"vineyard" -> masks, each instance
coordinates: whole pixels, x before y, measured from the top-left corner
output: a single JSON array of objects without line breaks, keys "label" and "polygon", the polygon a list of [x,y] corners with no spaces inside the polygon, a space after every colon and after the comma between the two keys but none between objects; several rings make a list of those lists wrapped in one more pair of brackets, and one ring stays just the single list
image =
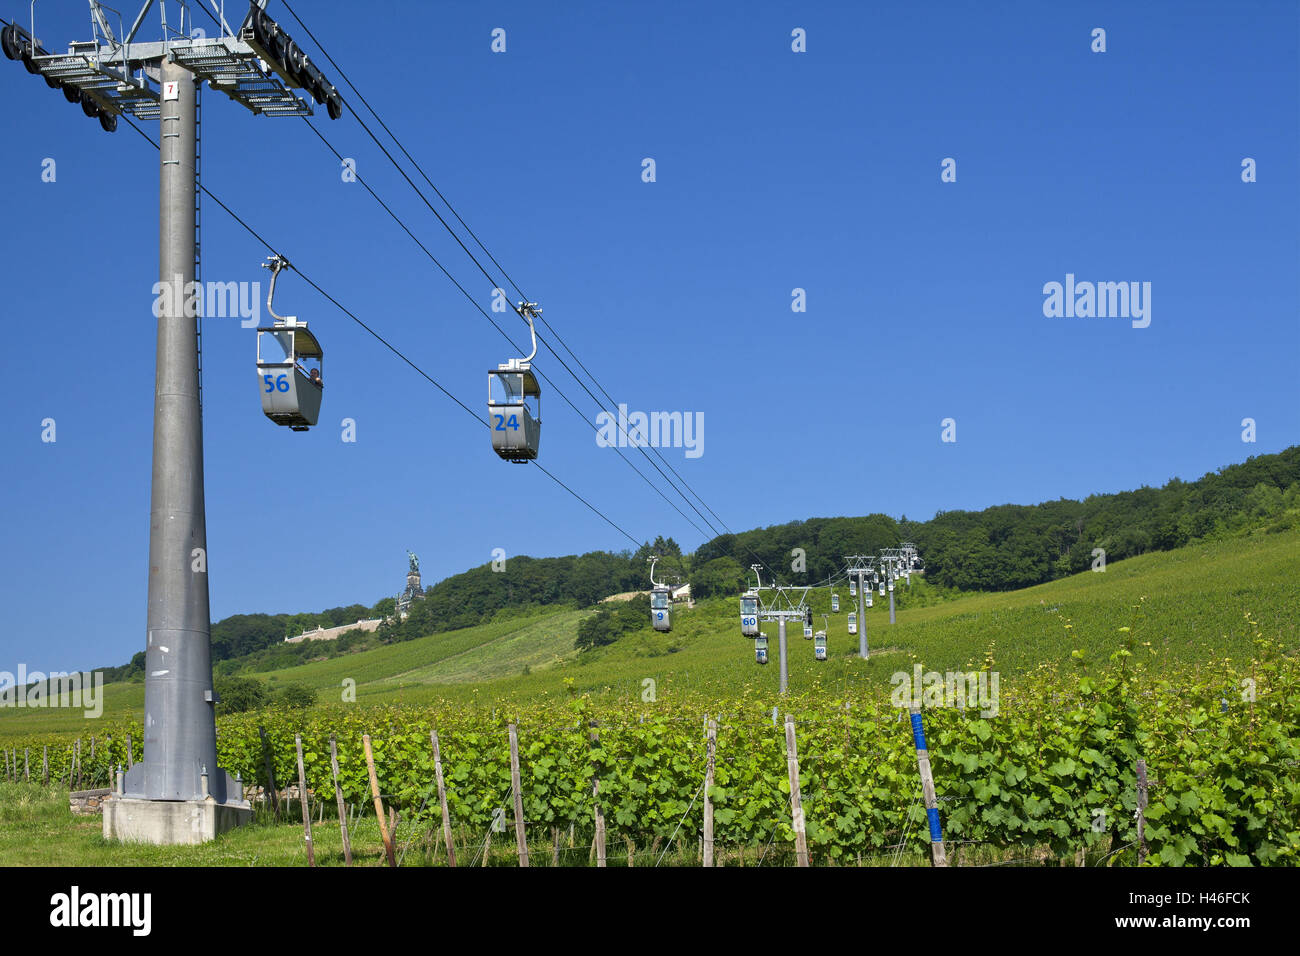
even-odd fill
[{"label": "vineyard", "polygon": [[[997,717],[982,717],[975,708],[927,707],[924,714],[945,839],[959,861],[966,848],[993,848],[1026,860],[1132,866],[1138,861],[1136,760],[1145,759],[1151,792],[1144,822],[1148,863],[1171,865],[1297,865],[1300,850],[1300,663],[1259,636],[1253,661],[1242,665],[1226,658],[1172,671],[1148,667],[1151,650],[1122,628],[1119,649],[1099,663],[1076,651],[1069,665],[1045,665],[1002,686]],[[396,810],[405,828],[435,834],[441,826],[430,731],[438,733],[449,812],[463,866],[514,811],[507,725],[517,725],[523,818],[530,843],[573,834],[584,853],[594,834],[596,780],[609,839],[616,845],[696,856],[704,823],[705,719],[717,720],[716,767],[712,797],[716,844],[752,848],[751,860],[789,862],[793,836],[784,731],[771,714],[774,700],[749,691],[720,703],[716,696],[656,703],[601,701],[574,692],[563,702],[492,706],[330,706],[307,711],[240,714],[218,721],[219,761],[249,787],[266,787],[268,759],[279,789],[298,779],[295,735],[301,735],[311,815],[336,820],[329,738],[337,740],[341,790],[350,808],[369,808],[372,799],[361,738],[370,735],[383,804]],[[778,707],[795,719],[800,789],[812,863],[843,864],[884,857],[917,862],[929,854],[920,783],[908,716],[877,691],[788,697]],[[127,763],[127,737],[139,759],[141,727],[122,722],[96,739],[94,751],[63,736],[6,741],[7,771],[20,779],[34,754],[33,779],[47,758],[50,781],[108,786],[112,767]]]}]

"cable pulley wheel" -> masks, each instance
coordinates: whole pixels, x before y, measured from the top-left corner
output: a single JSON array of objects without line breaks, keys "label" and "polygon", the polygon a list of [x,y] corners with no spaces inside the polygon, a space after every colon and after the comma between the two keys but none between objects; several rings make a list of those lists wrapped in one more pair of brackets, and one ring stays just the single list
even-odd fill
[{"label": "cable pulley wheel", "polygon": [[11,60],[16,60],[20,58],[21,45],[18,40],[17,29],[13,24],[8,24],[0,33],[0,44],[6,57]]},{"label": "cable pulley wheel", "polygon": [[254,13],[252,20],[252,25],[255,38],[261,46],[266,47],[271,39],[271,33],[272,23],[263,10],[257,9]]}]

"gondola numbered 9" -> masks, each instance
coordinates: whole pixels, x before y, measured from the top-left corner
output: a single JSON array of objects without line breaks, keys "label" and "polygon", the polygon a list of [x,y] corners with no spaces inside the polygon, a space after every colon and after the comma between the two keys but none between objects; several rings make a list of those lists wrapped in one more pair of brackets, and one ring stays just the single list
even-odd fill
[{"label": "gondola numbered 9", "polygon": [[540,387],[529,366],[537,351],[534,318],[542,311],[533,303],[521,302],[516,310],[529,324],[533,352],[523,359],[512,359],[489,372],[488,420],[493,449],[501,458],[514,463],[524,463],[537,458],[540,438]]},{"label": "gondola numbered 9", "polygon": [[298,322],[295,316],[277,316],[272,309],[273,299],[278,273],[291,265],[283,256],[271,255],[263,266],[272,270],[266,310],[276,324],[257,328],[257,366],[262,409],[271,421],[295,431],[305,431],[317,424],[323,395],[323,349],[305,322]]},{"label": "gondola numbered 9", "polygon": [[651,559],[651,567],[650,574],[652,587],[651,596],[651,610],[653,626],[656,631],[665,632],[671,631],[671,591],[667,586],[654,582],[654,566],[657,561],[657,557]]},{"label": "gondola numbered 9", "polygon": [[651,600],[652,617],[655,630],[663,632],[671,631],[671,599],[669,589],[662,587],[652,589]]}]

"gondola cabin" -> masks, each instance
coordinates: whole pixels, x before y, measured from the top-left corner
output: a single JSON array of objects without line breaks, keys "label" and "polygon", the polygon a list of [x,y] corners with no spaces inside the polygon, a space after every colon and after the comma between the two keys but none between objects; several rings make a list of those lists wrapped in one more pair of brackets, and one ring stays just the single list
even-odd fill
[{"label": "gondola cabin", "polygon": [[832,594],[831,601],[831,608],[832,612],[838,613],[839,609],[839,598],[838,594]]},{"label": "gondola cabin", "polygon": [[651,593],[651,609],[653,626],[656,631],[667,632],[671,631],[671,597],[668,587],[655,587]]},{"label": "gondola cabin", "polygon": [[493,449],[503,459],[520,464],[537,458],[540,438],[540,388],[536,378],[524,361],[512,360],[489,372],[488,420]]},{"label": "gondola cabin", "polygon": [[756,662],[761,665],[768,664],[768,640],[765,634],[760,633],[755,640],[755,646]]},{"label": "gondola cabin", "polygon": [[851,596],[857,596],[857,587],[856,582],[851,580],[849,587]]},{"label": "gondola cabin", "polygon": [[873,599],[872,594],[870,589],[864,589],[865,603],[865,607],[869,608],[873,606]]},{"label": "gondola cabin", "polygon": [[814,645],[815,659],[819,661],[825,661],[827,658],[827,636],[825,631],[817,631],[814,640]]},{"label": "gondola cabin", "polygon": [[759,603],[757,595],[751,594],[745,594],[740,598],[741,615],[740,613],[742,634],[748,637],[756,637],[760,634],[758,619]]},{"label": "gondola cabin", "polygon": [[803,637],[806,639],[810,639],[814,636],[812,626],[805,624],[803,628]]},{"label": "gondola cabin", "polygon": [[847,614],[847,621],[848,633],[852,635],[857,633],[857,615],[854,611]]},{"label": "gondola cabin", "polygon": [[257,367],[263,412],[271,421],[295,431],[304,431],[317,424],[323,395],[323,350],[305,323],[298,323],[290,316],[282,322],[257,329]]},{"label": "gondola cabin", "polygon": [[879,596],[884,596],[886,592],[885,590],[886,586],[884,580],[882,579],[879,584]]}]

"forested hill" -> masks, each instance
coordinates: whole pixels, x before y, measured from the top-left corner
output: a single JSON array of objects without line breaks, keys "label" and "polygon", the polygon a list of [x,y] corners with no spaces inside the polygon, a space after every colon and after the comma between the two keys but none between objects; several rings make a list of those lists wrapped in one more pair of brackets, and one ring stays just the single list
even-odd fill
[{"label": "forested hill", "polygon": [[[659,538],[636,551],[547,558],[511,557],[502,572],[487,564],[447,578],[429,588],[425,600],[416,602],[407,621],[388,626],[366,641],[388,643],[483,623],[503,608],[570,603],[586,607],[607,595],[647,588],[648,554],[662,555],[657,576],[672,583],[690,581],[695,597],[737,593],[743,588],[748,566],[760,561],[790,583],[818,583],[840,570],[844,554],[870,554],[910,539],[925,561],[928,580],[941,587],[991,591],[1022,588],[1089,569],[1095,549],[1103,549],[1108,563],[1148,551],[1173,549],[1200,539],[1229,536],[1261,528],[1275,532],[1300,525],[1300,445],[1277,454],[1257,456],[1187,483],[1176,478],[1161,487],[1026,505],[1002,505],[978,511],[945,511],[924,522],[877,514],[863,517],[815,518],[715,538],[685,556],[673,539]],[[329,627],[392,614],[394,599],[388,596],[370,607],[355,605],[315,613],[234,615],[212,625],[213,662],[259,653],[317,625]],[[107,680],[140,677],[144,664],[142,651],[125,667],[104,669]],[[306,655],[319,652],[307,643],[285,647],[279,654]],[[805,551],[806,571],[792,572],[795,548]]]},{"label": "forested hill", "polygon": [[[747,566],[759,560],[797,583],[821,581],[842,567],[844,554],[873,553],[908,539],[916,545],[926,566],[927,580],[945,587],[990,591],[1018,589],[1089,569],[1095,548],[1103,549],[1108,563],[1149,551],[1174,549],[1201,539],[1228,536],[1263,527],[1274,532],[1300,525],[1300,446],[1293,446],[1280,453],[1253,457],[1243,463],[1227,466],[1190,483],[1174,478],[1162,487],[1091,496],[1082,501],[1064,499],[1033,505],[1001,505],[978,511],[939,512],[933,519],[921,522],[876,515],[860,518],[817,518],[715,538],[699,548],[692,559],[697,568],[725,557]],[[803,548],[808,558],[806,575],[789,575],[792,549]]]}]

